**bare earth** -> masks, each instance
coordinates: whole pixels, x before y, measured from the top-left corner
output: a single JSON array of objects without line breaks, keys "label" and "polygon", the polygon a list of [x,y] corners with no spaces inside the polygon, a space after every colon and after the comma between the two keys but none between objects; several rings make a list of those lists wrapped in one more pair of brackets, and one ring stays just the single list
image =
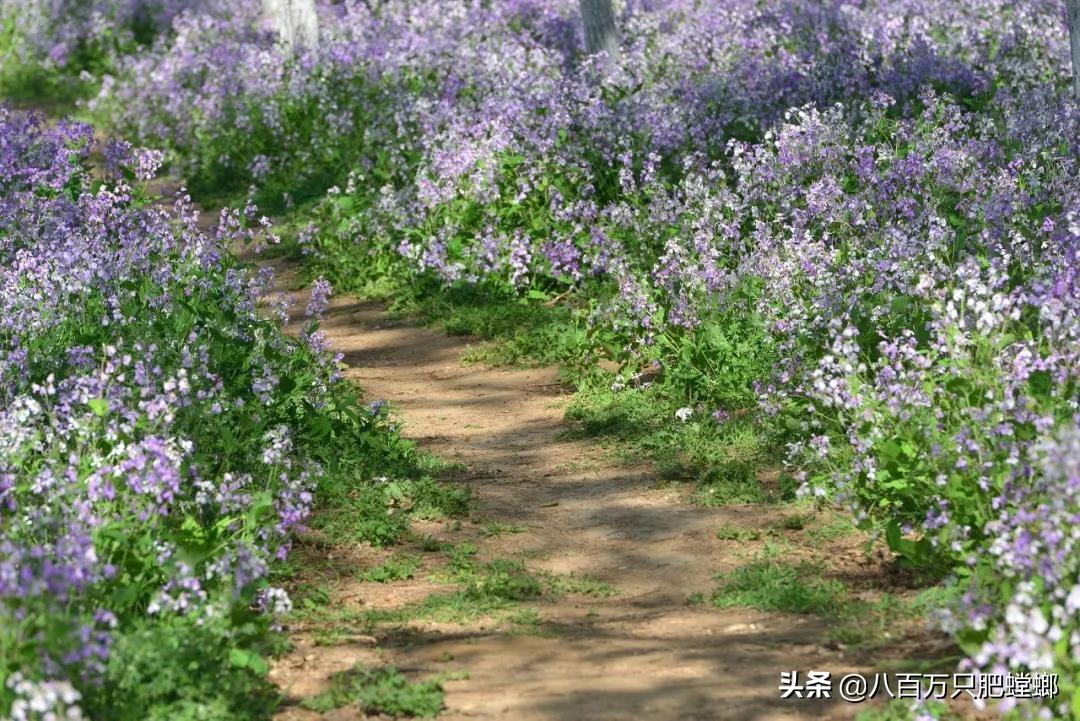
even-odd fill
[{"label": "bare earth", "polygon": [[[563,407],[568,398],[553,369],[507,370],[462,366],[458,361],[470,342],[391,317],[374,304],[336,297],[322,326],[349,365],[348,376],[361,384],[369,398],[386,398],[396,406],[407,436],[438,456],[465,464],[475,499],[471,518],[459,526],[431,523],[421,530],[454,542],[470,540],[480,546],[479,558],[518,558],[532,571],[585,574],[610,584],[618,593],[608,599],[569,595],[529,602],[543,620],[543,635],[522,635],[487,621],[464,625],[415,622],[409,628],[331,646],[315,646],[309,629],[291,628],[295,650],[276,664],[271,674],[290,700],[278,716],[283,721],[321,718],[294,703],[326,689],[330,675],[356,664],[393,664],[413,678],[466,670],[468,679],[447,682],[445,719],[579,720],[654,719],[658,720],[852,718],[861,707],[834,700],[779,700],[778,684],[780,671],[873,672],[867,659],[850,658],[841,646],[827,645],[828,623],[818,618],[687,604],[688,595],[713,591],[712,574],[744,564],[761,544],[717,540],[715,531],[724,524],[759,530],[783,516],[776,507],[752,505],[705,508],[688,504],[681,490],[662,489],[650,468],[621,465],[592,443],[564,439]],[[377,585],[356,580],[350,572],[379,562],[388,552],[360,547],[332,551],[334,604],[359,608],[389,608],[420,599],[441,588],[427,579]],[[856,540],[841,538],[811,557],[851,585],[881,573],[881,561],[865,557]],[[525,527],[524,532],[483,539],[479,526],[491,520]],[[340,709],[322,718],[363,719],[357,709]],[[281,289],[291,286],[289,268],[278,268]],[[293,292],[300,304],[307,302],[305,292]]]}]

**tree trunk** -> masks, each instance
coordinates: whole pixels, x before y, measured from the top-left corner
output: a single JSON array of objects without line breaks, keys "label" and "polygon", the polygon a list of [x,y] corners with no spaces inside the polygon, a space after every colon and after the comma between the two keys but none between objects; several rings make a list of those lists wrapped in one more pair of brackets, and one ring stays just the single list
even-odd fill
[{"label": "tree trunk", "polygon": [[611,57],[617,57],[619,50],[618,35],[615,24],[615,19],[611,0],[579,0],[580,10],[583,22],[587,53],[592,54],[606,50]]},{"label": "tree trunk", "polygon": [[314,0],[262,0],[264,15],[278,33],[283,44],[290,48],[301,46],[311,47],[317,45],[319,30]]},{"label": "tree trunk", "polygon": [[1076,99],[1080,102],[1080,0],[1066,0],[1072,62],[1073,92]]}]

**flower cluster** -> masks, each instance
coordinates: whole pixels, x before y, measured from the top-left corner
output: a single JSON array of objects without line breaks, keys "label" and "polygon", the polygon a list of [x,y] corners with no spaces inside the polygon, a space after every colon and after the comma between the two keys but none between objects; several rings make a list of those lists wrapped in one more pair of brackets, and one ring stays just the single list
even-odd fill
[{"label": "flower cluster", "polygon": [[60,68],[75,66],[78,71],[112,60],[114,55],[151,43],[157,35],[168,30],[174,18],[189,10],[209,11],[217,7],[220,12],[227,3],[212,3],[198,0],[0,0],[0,22],[9,23],[13,35],[18,41],[14,48],[20,60]]},{"label": "flower cluster", "polygon": [[[287,553],[293,533],[304,526],[322,470],[307,435],[308,419],[326,410],[337,370],[332,361],[286,337],[279,323],[259,317],[255,304],[266,283],[232,261],[226,248],[251,239],[251,232],[225,223],[214,238],[201,232],[190,199],[181,194],[172,210],[138,202],[123,177],[151,174],[159,157],[136,152],[122,177],[107,178],[95,191],[82,164],[92,146],[89,127],[65,123],[47,129],[40,118],[0,112],[0,440],[0,715],[16,718],[76,718],[110,690],[101,685],[116,643],[145,619],[237,620],[259,608],[278,614],[289,604],[281,590],[265,588],[269,563]],[[307,332],[315,333],[321,306],[312,309]]]}]

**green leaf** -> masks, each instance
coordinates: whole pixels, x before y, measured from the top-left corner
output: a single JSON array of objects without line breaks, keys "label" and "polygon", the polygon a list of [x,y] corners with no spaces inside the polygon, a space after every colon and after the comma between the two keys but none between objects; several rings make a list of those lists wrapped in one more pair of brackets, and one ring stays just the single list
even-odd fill
[{"label": "green leaf", "polygon": [[265,675],[269,670],[268,665],[264,659],[256,653],[244,649],[234,648],[230,650],[229,658],[231,665],[237,668],[246,668],[259,675]]},{"label": "green leaf", "polygon": [[902,540],[899,525],[896,521],[891,521],[886,528],[886,540],[890,548],[894,550],[898,550]]},{"label": "green leaf", "polygon": [[95,415],[102,417],[107,414],[109,407],[109,403],[106,399],[98,398],[87,400],[87,405]]}]

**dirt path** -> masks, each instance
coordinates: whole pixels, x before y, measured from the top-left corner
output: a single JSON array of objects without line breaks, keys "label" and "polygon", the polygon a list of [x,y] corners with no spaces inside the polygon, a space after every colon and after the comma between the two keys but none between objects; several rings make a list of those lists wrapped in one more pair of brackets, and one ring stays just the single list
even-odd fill
[{"label": "dirt path", "polygon": [[[334,646],[316,646],[302,630],[295,636],[296,650],[275,667],[274,678],[294,700],[323,690],[329,676],[358,662],[389,663],[418,676],[465,670],[469,679],[447,682],[445,719],[584,720],[617,719],[738,719],[851,718],[856,709],[817,701],[780,701],[777,686],[781,670],[859,670],[840,650],[823,646],[828,624],[814,617],[720,609],[686,603],[692,592],[710,593],[713,573],[745,563],[751,549],[716,539],[716,529],[725,524],[759,530],[778,519],[776,507],[751,505],[704,508],[687,504],[677,491],[659,489],[650,469],[621,466],[592,444],[564,439],[563,407],[567,399],[553,369],[507,370],[460,366],[459,359],[469,343],[387,315],[378,305],[336,297],[322,325],[369,396],[391,400],[404,422],[404,433],[433,453],[468,466],[475,502],[471,520],[458,527],[433,524],[433,531],[449,541],[475,540],[481,558],[524,558],[529,570],[592,576],[618,591],[607,599],[568,594],[524,604],[536,610],[545,633],[524,636],[482,621],[472,624],[413,623],[406,633],[388,633],[374,640],[362,638]],[[345,577],[336,580],[333,603],[364,608],[390,607],[421,598],[433,589],[427,580],[368,585]],[[849,546],[823,552],[855,569],[864,562],[858,550]],[[519,526],[523,532],[481,538],[480,524],[492,521]],[[291,705],[279,717],[289,721],[319,717]],[[372,552],[358,549],[338,563],[371,563]],[[334,719],[360,718],[357,711],[342,709],[325,716]],[[288,285],[288,268],[278,282]]]}]

